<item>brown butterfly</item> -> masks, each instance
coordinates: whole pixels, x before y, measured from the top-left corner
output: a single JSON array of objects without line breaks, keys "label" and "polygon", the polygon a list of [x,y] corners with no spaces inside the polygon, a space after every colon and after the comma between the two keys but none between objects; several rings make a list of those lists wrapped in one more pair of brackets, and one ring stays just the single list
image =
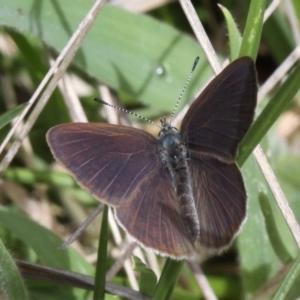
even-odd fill
[{"label": "brown butterfly", "polygon": [[163,119],[158,139],[143,131],[131,127],[101,123],[75,123],[56,126],[48,131],[47,140],[56,159],[72,172],[76,180],[96,198],[114,208],[116,218],[123,229],[144,246],[164,255],[179,259],[192,257],[198,243],[204,248],[215,251],[219,251],[227,247],[238,232],[245,218],[247,197],[241,173],[235,162],[238,145],[248,130],[253,120],[257,94],[256,73],[254,63],[250,57],[242,57],[233,62],[215,77],[190,107],[183,120],[180,132]]}]

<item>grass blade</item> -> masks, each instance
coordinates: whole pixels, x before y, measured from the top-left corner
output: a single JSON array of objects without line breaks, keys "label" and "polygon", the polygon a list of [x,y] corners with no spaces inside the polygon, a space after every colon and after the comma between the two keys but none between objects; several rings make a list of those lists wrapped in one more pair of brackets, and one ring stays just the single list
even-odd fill
[{"label": "grass blade", "polygon": [[101,229],[99,240],[98,252],[96,269],[95,282],[94,294],[93,299],[96,300],[104,300],[105,298],[105,287],[106,271],[107,253],[108,231],[108,207],[106,204],[103,211]]},{"label": "grass blade", "polygon": [[0,116],[0,129],[2,128],[14,119],[19,115],[20,115],[23,110],[24,110],[26,103],[17,106],[11,109]]}]

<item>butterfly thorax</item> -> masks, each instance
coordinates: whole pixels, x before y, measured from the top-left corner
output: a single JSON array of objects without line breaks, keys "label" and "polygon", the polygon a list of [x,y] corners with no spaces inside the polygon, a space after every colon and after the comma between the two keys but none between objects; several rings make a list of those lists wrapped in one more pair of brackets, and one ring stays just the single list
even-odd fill
[{"label": "butterfly thorax", "polygon": [[159,134],[158,142],[160,150],[161,161],[166,165],[170,164],[174,170],[178,170],[185,167],[185,161],[187,157],[187,150],[182,140],[181,135],[177,129],[173,127],[168,123],[162,121],[163,127]]},{"label": "butterfly thorax", "polygon": [[188,165],[188,149],[187,149],[179,131],[164,119],[162,121],[162,129],[159,134],[158,141],[158,150],[159,158],[163,165],[165,165],[171,176],[172,184],[178,200],[181,214],[191,240],[194,241],[199,237],[200,231],[198,216],[196,210],[194,198],[191,185],[191,180]]}]

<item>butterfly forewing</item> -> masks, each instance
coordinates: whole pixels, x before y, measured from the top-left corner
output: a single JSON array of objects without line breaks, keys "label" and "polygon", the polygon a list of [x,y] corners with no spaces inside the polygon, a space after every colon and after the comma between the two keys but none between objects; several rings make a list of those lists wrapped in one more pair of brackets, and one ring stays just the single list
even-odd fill
[{"label": "butterfly forewing", "polygon": [[73,173],[77,181],[94,195],[98,199],[113,206],[119,206],[126,205],[129,200],[136,192],[140,187],[142,181],[147,179],[148,174],[152,171],[157,168],[158,161],[156,155],[156,139],[149,134],[140,130],[129,127],[97,123],[74,123],[70,124],[60,125],[53,128],[47,133],[47,139],[53,153],[57,160]]},{"label": "butterfly forewing", "polygon": [[200,224],[200,244],[206,248],[215,249],[221,249],[228,246],[235,235],[238,231],[246,215],[246,194],[241,172],[235,163],[228,164],[216,159],[202,159],[200,155],[197,159],[192,153],[193,157],[189,163],[190,167],[192,182],[193,192],[195,200]]},{"label": "butterfly forewing", "polygon": [[256,104],[256,97],[257,91],[256,74],[254,64],[251,58],[247,57],[243,57],[233,62],[218,75],[213,79],[191,106],[184,118],[182,123],[181,132],[189,149],[213,156],[225,161],[230,162],[234,161],[239,143],[251,125],[254,115],[254,111]]}]

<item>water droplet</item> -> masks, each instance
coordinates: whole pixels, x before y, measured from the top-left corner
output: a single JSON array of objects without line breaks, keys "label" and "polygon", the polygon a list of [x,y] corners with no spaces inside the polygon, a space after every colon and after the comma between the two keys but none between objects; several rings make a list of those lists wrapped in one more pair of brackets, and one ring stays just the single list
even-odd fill
[{"label": "water droplet", "polygon": [[158,66],[156,69],[156,74],[160,76],[164,75],[165,71],[165,70],[162,66]]}]

